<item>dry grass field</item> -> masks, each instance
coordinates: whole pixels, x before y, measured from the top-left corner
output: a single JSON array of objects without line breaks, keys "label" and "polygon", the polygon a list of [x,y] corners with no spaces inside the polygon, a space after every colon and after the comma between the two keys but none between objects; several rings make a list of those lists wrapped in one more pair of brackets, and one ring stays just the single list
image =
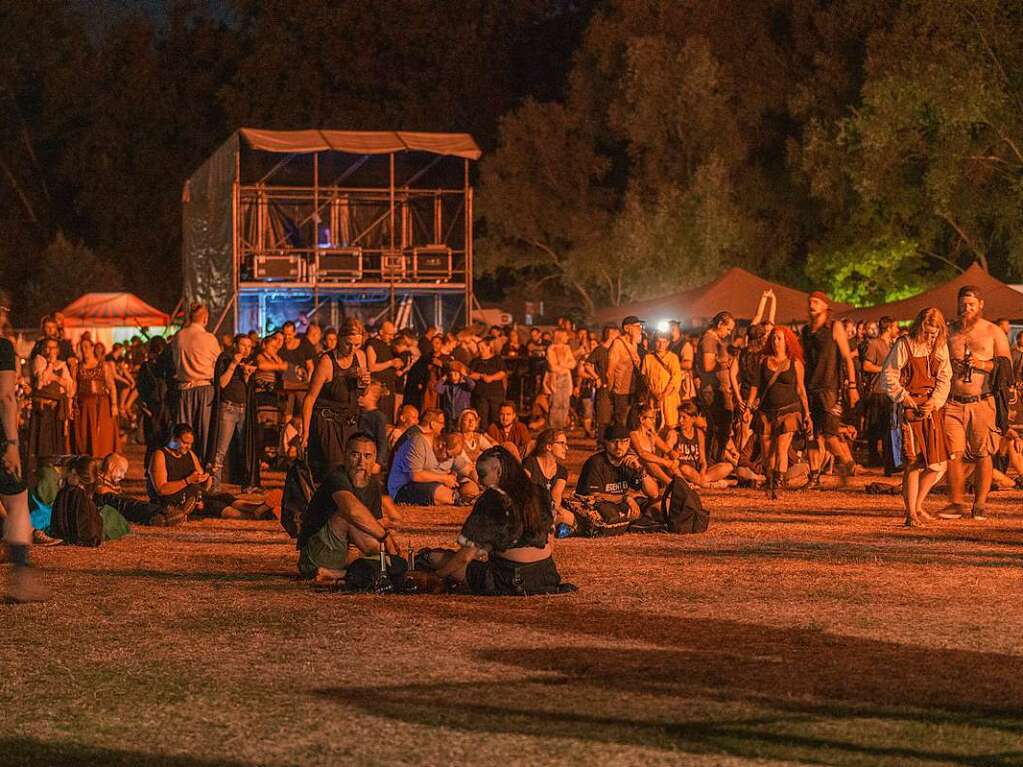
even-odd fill
[{"label": "dry grass field", "polygon": [[[275,522],[196,521],[177,529],[143,529],[97,550],[61,547],[35,552],[56,594],[48,604],[0,607],[0,765],[199,767],[254,765],[536,764],[661,765],[831,764],[836,765],[1023,765],[1023,493],[993,493],[988,522],[947,522],[923,529],[902,528],[897,497],[865,495],[860,477],[847,489],[793,494],[771,504],[760,491],[707,491],[712,528],[701,536],[652,535],[558,542],[557,557],[562,574],[581,588],[577,594],[527,599],[346,595],[317,592],[296,578],[294,546]],[[405,535],[415,545],[451,545],[464,509],[409,509]]]}]

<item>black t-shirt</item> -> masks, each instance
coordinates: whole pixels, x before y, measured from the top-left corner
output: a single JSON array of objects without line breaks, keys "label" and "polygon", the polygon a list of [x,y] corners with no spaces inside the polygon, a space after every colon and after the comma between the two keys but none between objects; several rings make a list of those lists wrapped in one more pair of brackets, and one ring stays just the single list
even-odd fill
[{"label": "black t-shirt", "polygon": [[310,342],[303,337],[294,349],[281,348],[279,355],[282,359],[290,364],[304,366],[307,360],[314,360],[317,356],[316,350]]},{"label": "black t-shirt", "polygon": [[17,361],[14,346],[10,340],[0,336],[0,371],[17,371]]},{"label": "black t-shirt", "polygon": [[[377,363],[389,362],[396,357],[390,345],[378,337],[369,338],[367,345],[367,349],[372,348],[375,354],[375,358]],[[385,369],[372,373],[372,379],[381,383],[393,390],[397,379],[397,372],[392,366]]]},{"label": "black t-shirt", "polygon": [[609,349],[599,343],[591,352],[588,358],[588,362],[592,365],[595,371],[601,378],[603,382],[607,383],[607,378],[609,363]]},{"label": "black t-shirt", "polygon": [[301,520],[301,526],[296,545],[301,549],[327,522],[331,515],[338,510],[333,498],[334,492],[345,491],[352,493],[379,521],[383,516],[381,499],[383,494],[379,480],[375,477],[371,477],[367,485],[362,488],[354,487],[344,466],[339,466],[329,472],[314,493]]},{"label": "black t-shirt", "polygon": [[[498,380],[489,382],[477,381],[474,391],[474,398],[492,400],[505,398],[505,381]],[[496,355],[488,359],[476,358],[471,361],[469,368],[471,372],[491,375],[505,371],[504,361]]]},{"label": "black t-shirt", "polygon": [[630,489],[637,490],[642,487],[642,473],[622,465],[616,466],[610,462],[605,451],[600,451],[587,459],[581,470],[576,490],[579,495],[590,495],[596,493],[623,494]]},{"label": "black t-shirt", "polygon": [[[234,371],[232,377],[227,386],[221,389],[221,395],[222,401],[238,404],[245,404],[247,400],[247,385],[242,368],[239,364]],[[227,370],[233,359],[233,353],[226,352],[221,355],[217,362],[216,373],[218,386],[220,376]]]},{"label": "black t-shirt", "polygon": [[714,354],[719,366],[727,357],[727,345],[713,330],[707,330],[700,341],[696,364],[697,374],[703,387],[721,388],[721,383],[717,376],[717,369],[706,370],[704,366],[704,354]]},{"label": "black t-shirt", "polygon": [[523,469],[529,477],[532,483],[541,487],[550,492],[555,482],[560,479],[567,482],[568,478],[568,469],[561,464],[557,462],[555,475],[549,479],[545,476],[536,457],[530,456],[523,462]]}]

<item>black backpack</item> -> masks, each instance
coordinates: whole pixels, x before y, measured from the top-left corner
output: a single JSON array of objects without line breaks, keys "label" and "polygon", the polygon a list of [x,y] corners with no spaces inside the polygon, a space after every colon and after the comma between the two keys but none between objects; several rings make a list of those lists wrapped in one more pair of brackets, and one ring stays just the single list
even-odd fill
[{"label": "black backpack", "polygon": [[80,487],[68,485],[62,488],[58,493],[53,503],[50,534],[64,541],[68,544],[91,547],[97,547],[103,542],[103,520],[90,494]]},{"label": "black backpack", "polygon": [[309,466],[304,458],[298,458],[292,465],[287,472],[283,489],[280,520],[283,527],[293,539],[297,538],[301,524],[301,520],[316,489],[316,484]]},{"label": "black backpack", "polygon": [[703,507],[699,496],[689,483],[682,479],[675,477],[667,487],[661,499],[660,510],[667,532],[681,534],[690,534],[706,532],[709,525],[709,513]]}]

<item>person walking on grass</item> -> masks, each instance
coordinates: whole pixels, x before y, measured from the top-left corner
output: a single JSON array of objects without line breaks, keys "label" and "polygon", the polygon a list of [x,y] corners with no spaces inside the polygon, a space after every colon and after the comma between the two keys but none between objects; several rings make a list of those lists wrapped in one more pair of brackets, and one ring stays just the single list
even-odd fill
[{"label": "person walking on grass", "polygon": [[[17,357],[11,340],[0,336],[0,444],[0,501],[6,511],[3,528],[8,560],[13,563],[6,590],[7,598],[15,602],[32,602],[45,600],[48,595],[37,574],[30,566],[30,549],[32,538],[32,528],[29,510],[27,488],[22,468],[19,440],[19,409],[16,391],[18,372]],[[0,289],[0,327],[4,327],[12,305],[10,295]]]},{"label": "person walking on grass", "polygon": [[842,375],[844,367],[848,406],[854,409],[859,399],[855,362],[849,347],[848,336],[842,323],[831,319],[830,299],[822,291],[814,291],[808,298],[809,323],[803,327],[802,345],[805,356],[805,378],[814,436],[809,442],[810,478],[807,487],[819,487],[820,472],[825,458],[825,451],[830,451],[836,462],[837,471],[843,479],[855,473],[855,464],[847,444],[842,440]]},{"label": "person walking on grass", "polygon": [[1009,344],[1004,332],[982,316],[984,304],[981,290],[974,286],[964,286],[958,291],[957,302],[959,318],[950,330],[948,343],[952,370],[951,393],[945,410],[944,426],[949,457],[949,480],[950,502],[938,515],[944,519],[958,519],[965,514],[965,461],[975,465],[973,482],[975,491],[971,514],[975,520],[986,519],[986,503],[992,480],[992,456],[999,446],[999,432],[996,422],[996,410],[992,380],[998,358],[1010,358]]},{"label": "person walking on grass", "polygon": [[946,325],[943,315],[938,309],[932,307],[923,309],[916,317],[908,334],[896,341],[885,360],[880,375],[880,389],[896,405],[903,438],[903,461],[905,465],[902,487],[907,526],[919,526],[934,520],[924,509],[924,502],[929,492],[945,473],[948,457],[944,427],[944,407],[950,390],[952,370],[949,360]]}]

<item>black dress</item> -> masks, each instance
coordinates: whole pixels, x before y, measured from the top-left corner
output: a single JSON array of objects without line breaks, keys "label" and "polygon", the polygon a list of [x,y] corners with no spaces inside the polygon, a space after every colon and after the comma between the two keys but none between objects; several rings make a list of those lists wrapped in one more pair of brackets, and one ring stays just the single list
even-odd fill
[{"label": "black dress", "polygon": [[[549,498],[542,487],[530,483],[533,498],[516,500],[497,488],[488,488],[477,500],[458,537],[459,545],[469,545],[491,553],[486,563],[474,559],[466,568],[466,582],[474,594],[498,596],[522,596],[559,593],[561,585],[561,579],[552,556],[530,563],[515,562],[501,557],[502,552],[510,549],[531,548],[543,549],[547,546],[553,521]],[[524,530],[512,506],[523,501],[537,503],[541,511],[540,530],[531,532]]]}]

